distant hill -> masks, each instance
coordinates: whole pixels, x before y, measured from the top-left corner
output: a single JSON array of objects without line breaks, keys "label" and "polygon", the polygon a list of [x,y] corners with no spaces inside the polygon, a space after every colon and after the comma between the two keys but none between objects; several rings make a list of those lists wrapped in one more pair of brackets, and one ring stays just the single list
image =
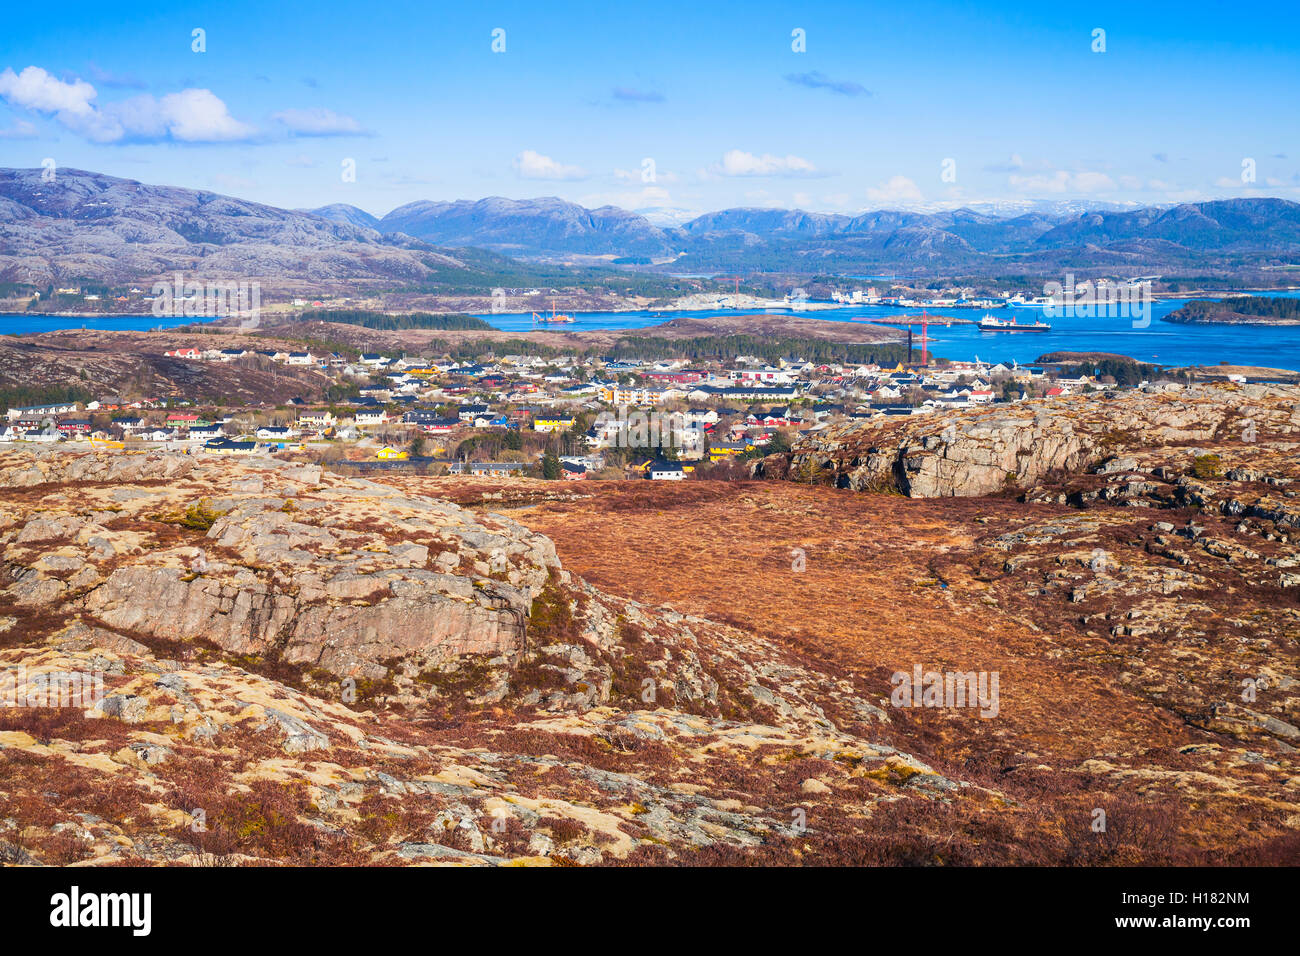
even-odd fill
[{"label": "distant hill", "polygon": [[359,208],[348,204],[337,203],[306,211],[314,215],[336,222],[372,230],[379,231],[379,219]]},{"label": "distant hill", "polygon": [[811,213],[805,211],[763,208],[733,208],[705,214],[685,224],[680,230],[686,235],[693,237],[732,233],[744,233],[759,237],[785,236],[798,237],[820,237],[845,234],[853,221],[851,217],[842,215]]},{"label": "distant hill", "polygon": [[1151,208],[1125,212],[1096,212],[1086,213],[1047,230],[1038,240],[1039,246],[1057,248],[1094,244],[1104,246],[1128,243],[1153,243],[1166,242],[1190,251],[1212,251],[1217,253],[1254,252],[1284,249],[1293,251],[1300,246],[1300,203],[1277,199],[1236,199],[1180,205],[1165,209]]},{"label": "distant hill", "polygon": [[463,263],[439,250],[406,237],[386,236],[370,228],[327,220],[314,214],[282,209],[209,192],[153,185],[75,169],[59,169],[54,183],[42,181],[42,169],[0,169],[0,281],[27,283],[39,287],[62,282],[94,281],[112,284],[140,282],[178,270],[193,278],[286,278],[318,282],[339,279],[377,279],[418,281],[443,269],[459,269]]},{"label": "distant hill", "polygon": [[493,197],[475,201],[436,202],[418,201],[397,208],[378,221],[378,228],[385,233],[402,233],[445,247],[477,246],[511,254],[541,255],[570,253],[593,255],[671,255],[674,244],[667,233],[637,214],[612,206],[589,209],[554,197],[522,200]]}]

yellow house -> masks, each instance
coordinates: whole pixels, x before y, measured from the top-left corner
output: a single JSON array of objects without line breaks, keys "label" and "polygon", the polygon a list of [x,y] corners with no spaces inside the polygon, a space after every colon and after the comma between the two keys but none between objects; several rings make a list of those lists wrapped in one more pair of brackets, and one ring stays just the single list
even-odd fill
[{"label": "yellow house", "polygon": [[380,460],[407,460],[410,454],[406,451],[400,451],[389,446],[386,446],[377,452],[376,457]]},{"label": "yellow house", "polygon": [[332,425],[335,419],[332,413],[327,410],[322,411],[309,411],[301,413],[298,417],[297,422],[298,427],[326,427]]},{"label": "yellow house", "polygon": [[571,417],[566,418],[538,418],[534,420],[534,427],[535,431],[561,431],[572,427],[574,423],[575,419]]},{"label": "yellow house", "polygon": [[597,389],[597,394],[601,401],[608,404],[621,405],[651,405],[660,403],[663,399],[663,389],[640,387],[603,386]]},{"label": "yellow house", "polygon": [[737,443],[718,443],[710,445],[708,454],[711,461],[717,461],[729,456],[738,455],[747,450],[750,446],[744,442]]}]

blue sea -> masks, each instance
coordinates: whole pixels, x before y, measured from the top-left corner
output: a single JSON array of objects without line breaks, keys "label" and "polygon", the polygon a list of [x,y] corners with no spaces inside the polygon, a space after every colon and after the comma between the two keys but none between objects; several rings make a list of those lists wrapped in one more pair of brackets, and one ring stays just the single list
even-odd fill
[{"label": "blue sea", "polygon": [[[1095,351],[1127,355],[1139,361],[1166,366],[1209,365],[1225,363],[1300,370],[1300,326],[1185,325],[1164,322],[1160,319],[1186,304],[1186,299],[1167,299],[1151,303],[1149,322],[1135,329],[1133,318],[1108,316],[1045,317],[1040,308],[1011,307],[993,310],[988,314],[1026,324],[1040,319],[1052,326],[1049,332],[992,333],[980,331],[974,324],[985,314],[981,309],[930,309],[929,347],[932,354],[952,359],[1029,364],[1045,353],[1057,351]],[[547,327],[554,331],[639,328],[679,318],[736,315],[736,310],[677,312],[572,313],[575,323]],[[785,310],[763,310],[775,314],[792,314],[815,319],[850,322],[856,319],[897,319],[920,310],[876,306],[855,306],[795,313]],[[529,315],[479,315],[499,330],[526,331],[535,327]],[[946,317],[964,319],[973,324],[935,325]],[[921,326],[914,325],[914,346],[919,350]]]},{"label": "blue sea", "polygon": [[[992,333],[979,331],[974,325],[929,325],[930,348],[933,354],[952,359],[1031,363],[1041,355],[1052,351],[1094,351],[1124,354],[1140,361],[1169,366],[1211,365],[1223,362],[1300,370],[1300,326],[1185,325],[1162,322],[1161,318],[1185,304],[1186,300],[1167,299],[1153,302],[1149,324],[1137,329],[1130,317],[1086,316],[1048,318],[1052,330],[1044,333]],[[193,319],[143,316],[70,317],[0,314],[0,334],[27,334],[63,329],[144,330],[191,324]],[[574,313],[575,323],[549,328],[559,331],[643,328],[678,318],[736,315],[736,310],[675,312],[659,311]],[[855,319],[892,318],[914,314],[916,310],[873,306],[857,306],[796,313],[802,317],[849,322]],[[498,329],[517,333],[537,328],[528,314],[483,314],[479,316]],[[1045,318],[1040,309],[1013,307],[995,310],[992,314],[1026,323]],[[938,308],[930,311],[931,319],[949,317],[977,321],[984,313],[979,310]],[[920,346],[920,325],[914,327],[916,347]],[[777,309],[771,314],[797,314]]]},{"label": "blue sea", "polygon": [[196,320],[192,317],[159,317],[151,315],[64,316],[22,313],[0,313],[0,334],[30,334],[72,329],[135,331],[144,331],[193,324]]}]

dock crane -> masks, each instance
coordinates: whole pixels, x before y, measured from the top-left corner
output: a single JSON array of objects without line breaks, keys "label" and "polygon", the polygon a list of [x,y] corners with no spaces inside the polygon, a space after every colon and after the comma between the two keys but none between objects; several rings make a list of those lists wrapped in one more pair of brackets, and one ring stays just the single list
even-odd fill
[{"label": "dock crane", "polygon": [[552,307],[550,316],[540,315],[535,311],[532,312],[532,320],[534,324],[539,323],[548,324],[557,323],[573,323],[575,320],[572,316],[556,313],[555,300],[552,298]]}]

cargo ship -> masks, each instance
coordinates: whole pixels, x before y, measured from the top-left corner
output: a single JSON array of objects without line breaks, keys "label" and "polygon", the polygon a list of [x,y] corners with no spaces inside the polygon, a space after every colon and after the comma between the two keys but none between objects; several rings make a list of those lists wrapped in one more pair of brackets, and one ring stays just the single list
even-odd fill
[{"label": "cargo ship", "polygon": [[1004,320],[998,319],[986,314],[977,325],[981,331],[1000,332],[1043,332],[1050,331],[1051,325],[1041,321],[1024,324],[1018,324],[1014,318]]}]

